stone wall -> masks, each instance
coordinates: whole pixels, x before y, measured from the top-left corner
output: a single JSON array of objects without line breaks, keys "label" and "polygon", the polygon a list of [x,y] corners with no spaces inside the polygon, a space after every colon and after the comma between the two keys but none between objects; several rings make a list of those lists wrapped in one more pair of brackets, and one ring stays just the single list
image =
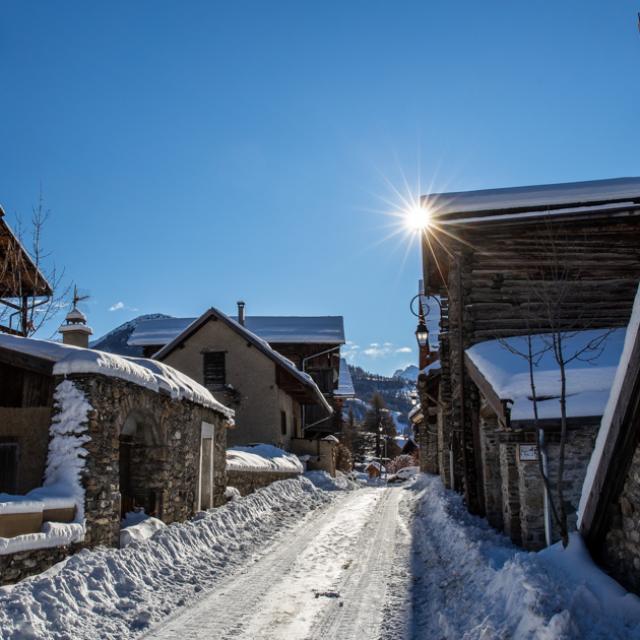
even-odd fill
[{"label": "stone wall", "polygon": [[640,593],[640,444],[636,448],[622,492],[617,502],[609,507],[611,525],[605,537],[602,553],[602,559],[605,566],[610,573],[629,590]]},{"label": "stone wall", "polygon": [[79,548],[77,545],[70,545],[51,548],[20,552],[6,555],[0,555],[0,586],[12,584],[29,576],[37,574],[44,571],[73,553]]},{"label": "stone wall", "polygon": [[[544,516],[544,492],[537,459],[531,460],[521,460],[520,445],[536,445],[536,434],[532,429],[516,431],[493,429],[492,420],[486,417],[481,420],[484,489],[488,520],[497,528],[503,528],[515,543],[533,551],[545,546]],[[569,530],[575,530],[577,517],[576,513],[587,468],[594,445],[597,429],[595,425],[586,424],[581,427],[569,430],[565,450],[565,463],[563,485],[565,508],[568,518]],[[553,432],[547,434],[548,469],[553,491],[556,484],[559,456],[559,433]],[[502,524],[495,512],[498,500],[495,484],[499,481],[501,488],[500,498],[502,502]],[[552,534],[554,542],[560,539],[558,527],[554,524]],[[499,447],[498,465],[495,458],[496,439]],[[492,515],[489,519],[490,507]]]},{"label": "stone wall", "polygon": [[503,500],[499,437],[499,427],[497,417],[482,400],[479,419],[480,433],[480,452],[484,490],[484,511],[489,524],[502,531],[504,525],[503,512]]},{"label": "stone wall", "polygon": [[144,508],[166,523],[185,520],[194,514],[198,486],[201,430],[201,423],[205,421],[216,425],[216,438],[214,460],[214,504],[222,504],[226,477],[225,431],[218,414],[193,403],[173,400],[169,397],[121,380],[94,375],[75,375],[70,377],[76,386],[84,391],[93,409],[89,414],[88,435],[92,438],[85,446],[88,452],[84,477],[87,529],[84,545],[90,547],[100,544],[117,547],[119,538],[121,503],[120,478],[120,435],[127,419],[132,416],[137,422],[139,445],[131,466],[136,482],[136,493],[145,493]]},{"label": "stone wall", "polygon": [[[40,572],[81,547],[118,546],[120,527],[122,499],[120,481],[120,437],[123,431],[133,433],[137,449],[131,461],[131,475],[136,487],[136,495],[146,508],[166,523],[186,520],[195,513],[200,477],[200,450],[202,421],[215,426],[213,487],[210,508],[225,503],[226,475],[226,427],[221,414],[191,402],[174,400],[168,396],[116,378],[90,374],[75,374],[68,377],[85,395],[92,408],[88,415],[87,435],[91,438],[84,446],[88,453],[81,479],[85,490],[85,508],[86,532],[84,541],[77,545],[30,551],[0,556],[0,581],[7,583]],[[64,379],[56,376],[56,386]]]},{"label": "stone wall", "polygon": [[235,488],[244,496],[272,483],[281,480],[299,477],[301,474],[294,472],[281,472],[263,471],[248,469],[244,470],[230,469],[227,471],[228,485]]},{"label": "stone wall", "polygon": [[315,439],[293,438],[290,444],[290,451],[299,456],[308,455],[307,468],[310,470],[320,470],[325,471],[333,477],[336,475],[336,449],[337,445],[334,441]]}]

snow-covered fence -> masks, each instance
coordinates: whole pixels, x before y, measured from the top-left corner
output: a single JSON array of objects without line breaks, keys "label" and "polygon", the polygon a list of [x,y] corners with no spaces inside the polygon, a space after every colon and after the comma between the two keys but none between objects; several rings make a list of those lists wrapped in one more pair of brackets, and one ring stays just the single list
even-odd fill
[{"label": "snow-covered fence", "polygon": [[260,488],[267,486],[275,481],[287,479],[299,476],[304,470],[304,466],[297,456],[270,445],[260,444],[255,446],[241,447],[235,447],[227,450],[227,485],[236,488],[242,495],[246,495]]}]

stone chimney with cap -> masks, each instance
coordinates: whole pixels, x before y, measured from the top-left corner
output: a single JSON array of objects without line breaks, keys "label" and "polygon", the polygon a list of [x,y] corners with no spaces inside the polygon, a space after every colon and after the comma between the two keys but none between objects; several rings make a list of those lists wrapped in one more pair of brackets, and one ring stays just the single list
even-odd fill
[{"label": "stone chimney with cap", "polygon": [[76,307],[80,299],[75,289],[72,308],[65,317],[65,322],[60,326],[59,331],[62,335],[64,344],[85,348],[89,348],[89,336],[93,333],[91,328],[87,324],[87,317]]},{"label": "stone chimney with cap", "polygon": [[239,301],[237,302],[237,306],[238,314],[237,312],[238,323],[243,326],[245,325],[245,302],[243,301]]}]

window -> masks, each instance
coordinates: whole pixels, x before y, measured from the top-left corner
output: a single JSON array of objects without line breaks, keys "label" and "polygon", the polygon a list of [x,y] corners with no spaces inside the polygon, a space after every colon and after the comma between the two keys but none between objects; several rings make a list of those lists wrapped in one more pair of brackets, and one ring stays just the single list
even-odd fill
[{"label": "window", "polygon": [[18,443],[0,443],[0,492],[9,493],[17,493],[17,488],[18,452]]},{"label": "window", "polygon": [[281,425],[281,432],[283,436],[287,436],[287,416],[285,411],[281,411],[280,413]]},{"label": "window", "polygon": [[210,390],[214,390],[222,388],[226,383],[225,356],[225,352],[207,352],[203,354],[203,370],[204,386]]}]

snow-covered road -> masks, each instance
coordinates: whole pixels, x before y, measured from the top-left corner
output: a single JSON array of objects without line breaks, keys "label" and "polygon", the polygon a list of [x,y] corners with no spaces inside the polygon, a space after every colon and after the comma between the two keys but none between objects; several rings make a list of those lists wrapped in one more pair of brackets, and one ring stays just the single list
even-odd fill
[{"label": "snow-covered road", "polygon": [[640,601],[593,565],[577,534],[565,552],[559,545],[539,553],[524,553],[482,519],[469,514],[460,495],[445,489],[437,477],[420,476],[402,486],[367,486],[357,489],[343,478],[334,481],[316,472],[304,478],[281,481],[220,508],[199,515],[192,521],[162,528],[150,538],[121,549],[85,550],[44,574],[0,590],[0,639],[5,640],[134,640],[257,639],[274,640],[640,640]]},{"label": "snow-covered road", "polygon": [[282,639],[293,640],[306,638],[325,639],[377,638],[383,617],[387,581],[395,556],[396,530],[398,526],[398,505],[404,492],[400,488],[367,488],[341,495],[326,509],[315,513],[298,527],[288,531],[285,540],[269,554],[263,556],[238,575],[231,575],[212,592],[168,622],[164,622],[146,636],[158,640],[190,640],[210,638]]}]

